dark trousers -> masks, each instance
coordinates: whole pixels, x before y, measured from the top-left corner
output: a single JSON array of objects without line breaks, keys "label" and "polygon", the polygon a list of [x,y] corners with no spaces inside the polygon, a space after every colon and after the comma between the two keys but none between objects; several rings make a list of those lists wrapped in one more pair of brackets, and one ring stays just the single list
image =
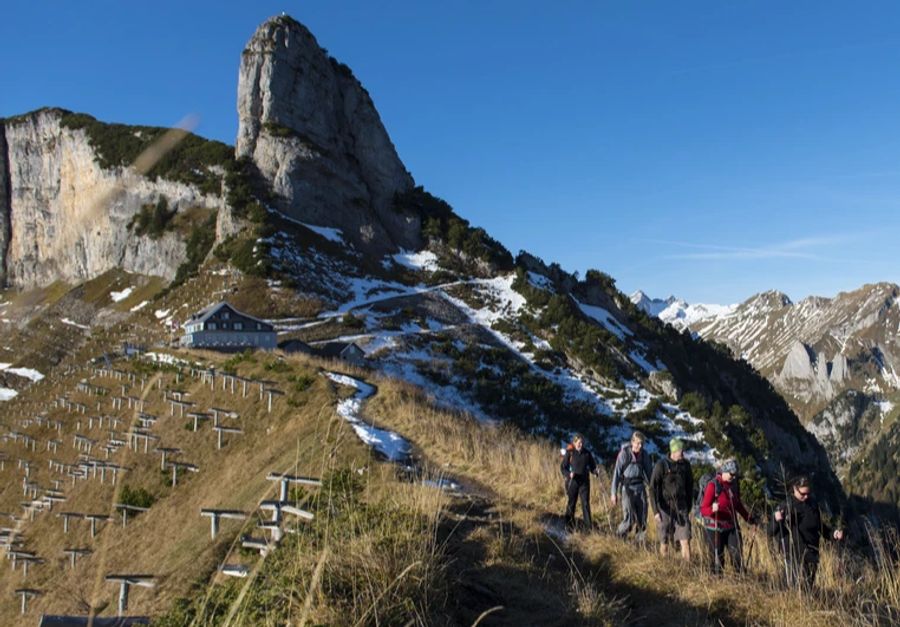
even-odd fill
[{"label": "dark trousers", "polygon": [[789,553],[786,559],[786,569],[787,585],[790,587],[801,587],[806,590],[811,590],[814,584],[819,563],[818,555],[810,551],[805,551],[801,556],[789,549]]},{"label": "dark trousers", "polygon": [[742,572],[743,568],[740,535],[737,527],[730,529],[723,529],[717,530],[705,529],[705,534],[712,565],[712,572],[715,574],[721,574],[724,569],[724,556],[727,548],[733,567],[736,572]]},{"label": "dark trousers", "polygon": [[588,477],[583,477],[575,476],[575,478],[568,481],[567,490],[567,494],[568,500],[565,515],[566,524],[570,526],[574,524],[576,503],[580,497],[582,508],[582,512],[585,528],[590,530],[591,526],[590,493],[590,481]]}]

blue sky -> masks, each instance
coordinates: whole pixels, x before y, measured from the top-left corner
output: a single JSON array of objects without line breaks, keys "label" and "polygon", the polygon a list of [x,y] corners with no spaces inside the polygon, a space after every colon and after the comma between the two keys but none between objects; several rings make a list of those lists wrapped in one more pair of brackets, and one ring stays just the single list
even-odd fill
[{"label": "blue sky", "polygon": [[327,50],[351,67],[370,92],[402,158],[419,183],[450,202],[461,215],[491,232],[514,252],[524,249],[573,271],[599,268],[614,276],[625,292],[640,288],[658,297],[673,293],[695,302],[735,302],[764,289],[780,289],[796,300],[810,294],[829,295],[875,281],[900,281],[900,262],[895,251],[900,200],[900,4],[893,2],[667,2],[338,2],[70,2],[37,0],[5,7],[0,29],[4,64],[0,117],[51,105],[86,112],[107,121],[171,126],[188,114],[199,115],[198,134],[233,143],[236,132],[236,80],[240,52],[259,22],[284,10],[308,26]]}]

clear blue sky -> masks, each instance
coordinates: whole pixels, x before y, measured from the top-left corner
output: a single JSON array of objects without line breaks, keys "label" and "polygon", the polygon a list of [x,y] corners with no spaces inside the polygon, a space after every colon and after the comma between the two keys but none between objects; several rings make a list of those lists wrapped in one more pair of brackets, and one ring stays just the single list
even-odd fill
[{"label": "clear blue sky", "polygon": [[767,288],[781,289],[797,300],[809,294],[830,295],[868,282],[900,280],[897,250],[900,197],[900,3],[807,1],[507,2],[237,1],[201,2],[75,2],[33,0],[4,6],[0,37],[4,61],[0,117],[54,104],[111,121],[171,126],[190,112],[200,116],[199,134],[233,143],[236,132],[236,82],[240,51],[261,20],[284,11],[306,24],[332,54],[349,65],[369,90],[402,157],[419,184],[449,201],[463,217],[485,228],[515,252],[522,248],[574,271],[596,267],[614,275],[623,291],[641,288],[658,297],[674,293],[694,302],[734,302]]}]

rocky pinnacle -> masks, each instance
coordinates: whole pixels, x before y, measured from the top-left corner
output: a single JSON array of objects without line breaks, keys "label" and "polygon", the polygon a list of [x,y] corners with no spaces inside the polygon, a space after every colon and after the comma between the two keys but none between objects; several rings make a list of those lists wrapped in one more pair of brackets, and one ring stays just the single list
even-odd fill
[{"label": "rocky pinnacle", "polygon": [[399,158],[370,97],[348,67],[331,58],[304,26],[286,15],[269,19],[258,28],[243,52],[240,65],[238,95],[239,127],[235,155],[251,159],[274,193],[275,207],[292,218],[313,224],[339,228],[350,242],[366,252],[381,254],[403,247],[413,249],[421,246],[419,217],[396,212],[393,197],[412,188],[414,181]]}]

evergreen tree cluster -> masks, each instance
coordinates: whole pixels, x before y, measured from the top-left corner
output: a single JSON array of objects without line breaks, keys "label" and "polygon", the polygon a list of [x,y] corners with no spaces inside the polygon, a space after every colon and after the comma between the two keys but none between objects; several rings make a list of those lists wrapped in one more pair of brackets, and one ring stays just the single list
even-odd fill
[{"label": "evergreen tree cluster", "polygon": [[431,194],[419,186],[407,192],[395,195],[394,206],[397,211],[418,215],[422,224],[422,236],[426,241],[443,247],[460,261],[479,261],[489,264],[494,270],[505,271],[513,269],[513,259],[511,254],[501,243],[489,236],[483,228],[471,226],[469,222],[457,216],[447,202]]},{"label": "evergreen tree cluster", "polygon": [[168,201],[165,196],[160,196],[156,203],[152,203],[143,205],[137,214],[132,217],[127,226],[130,229],[138,236],[146,236],[155,240],[162,236],[167,229],[176,213],[176,210],[169,210]]}]

